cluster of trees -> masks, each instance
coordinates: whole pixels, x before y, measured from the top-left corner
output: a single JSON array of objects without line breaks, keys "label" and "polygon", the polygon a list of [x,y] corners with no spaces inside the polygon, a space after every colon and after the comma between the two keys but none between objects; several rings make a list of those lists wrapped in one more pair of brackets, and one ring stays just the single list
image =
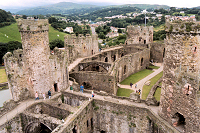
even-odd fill
[{"label": "cluster of trees", "polygon": [[97,33],[99,38],[102,39],[106,39],[106,35],[109,34],[107,33],[111,31],[110,27],[105,25],[106,26],[99,26],[95,28],[96,33]]},{"label": "cluster of trees", "polygon": [[166,34],[165,30],[160,30],[156,32],[155,30],[153,34],[153,38],[154,42],[156,40],[164,40],[165,37],[166,39]]},{"label": "cluster of trees", "polygon": [[[117,19],[119,18],[112,19],[111,23],[108,23],[107,26],[111,26],[121,28],[125,28],[129,25],[144,25],[145,23],[145,16],[146,15],[142,14],[136,17],[131,19],[132,18],[121,19]],[[147,25],[153,25],[155,27],[159,26],[165,23],[165,19],[164,14],[161,18],[161,20],[157,20],[159,19],[157,17],[155,20],[151,18],[147,19],[146,18]]]},{"label": "cluster of trees", "polygon": [[104,20],[104,17],[110,17],[115,15],[119,15],[121,14],[126,15],[126,13],[137,12],[141,12],[141,9],[136,7],[113,7],[111,8],[107,8],[95,11],[88,14],[87,15],[79,16],[81,19],[92,19],[90,20],[94,21],[98,18],[102,18],[100,19]]},{"label": "cluster of trees", "polygon": [[56,40],[52,40],[49,44],[51,50],[53,50],[55,47],[62,48],[64,47],[64,41],[63,41],[59,39],[54,39]]},{"label": "cluster of trees", "polygon": [[113,46],[121,44],[120,43],[124,44],[126,39],[126,34],[122,34],[124,35],[119,35],[118,37],[111,39],[113,38],[109,38],[105,40],[107,41],[106,45]]},{"label": "cluster of trees", "polygon": [[3,56],[8,52],[12,52],[17,49],[20,48],[18,49],[22,49],[22,43],[17,41],[11,41],[7,43],[4,43],[0,42],[0,52],[1,50],[0,55],[0,62],[1,64],[5,61],[3,61]]},{"label": "cluster of trees", "polygon": [[10,12],[6,12],[5,10],[0,9],[0,27],[6,26],[11,24],[12,23],[17,21],[15,20]]},{"label": "cluster of trees", "polygon": [[63,30],[67,27],[73,27],[73,31],[76,35],[81,34],[87,35],[85,34],[91,34],[90,26],[89,25],[85,25],[81,27],[82,26],[80,26],[76,23],[63,21],[59,21],[55,18],[53,17],[49,17],[49,20],[48,18],[50,25],[51,23],[51,26],[61,32],[63,32]]}]

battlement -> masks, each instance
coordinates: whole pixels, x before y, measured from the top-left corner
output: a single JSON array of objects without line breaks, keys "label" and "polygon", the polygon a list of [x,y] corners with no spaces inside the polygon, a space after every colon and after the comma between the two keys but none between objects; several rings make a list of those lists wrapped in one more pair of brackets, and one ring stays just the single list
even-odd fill
[{"label": "battlement", "polygon": [[16,21],[18,22],[18,28],[20,32],[27,31],[32,31],[36,32],[37,31],[48,31],[49,29],[49,24],[47,19],[42,19],[38,20],[40,19],[35,20],[37,19],[34,20],[20,19]]},{"label": "battlement", "polygon": [[200,22],[166,22],[166,27],[165,31],[168,32],[173,33],[171,32],[176,33],[200,33]]},{"label": "battlement", "polygon": [[153,26],[145,26],[147,27],[141,26],[127,26],[127,31],[134,31],[138,32],[139,30],[139,32],[146,31],[144,32],[151,31],[153,32]]}]

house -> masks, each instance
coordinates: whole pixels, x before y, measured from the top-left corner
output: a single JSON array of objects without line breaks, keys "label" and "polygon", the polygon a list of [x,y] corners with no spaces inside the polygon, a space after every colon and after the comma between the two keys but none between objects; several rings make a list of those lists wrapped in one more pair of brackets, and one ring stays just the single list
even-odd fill
[{"label": "house", "polygon": [[67,28],[62,31],[66,32],[73,33],[73,27],[66,27]]}]

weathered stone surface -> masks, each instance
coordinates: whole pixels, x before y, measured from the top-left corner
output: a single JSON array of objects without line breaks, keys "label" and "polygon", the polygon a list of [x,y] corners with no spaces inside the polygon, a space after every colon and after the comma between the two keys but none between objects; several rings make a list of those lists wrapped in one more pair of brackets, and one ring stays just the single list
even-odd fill
[{"label": "weathered stone surface", "polygon": [[14,51],[13,54],[9,52],[4,56],[4,61],[7,75],[8,79],[8,83],[11,94],[13,100],[17,101],[26,99],[29,97],[35,97],[36,90],[41,98],[43,93],[47,94],[48,90],[52,89],[51,92],[63,90],[67,88],[68,84],[68,72],[66,68],[67,62],[66,55],[65,51],[57,48],[53,50],[52,54],[50,54],[49,42],[48,31],[48,20],[19,20],[18,25],[19,30],[21,34],[22,40],[22,44],[23,50],[19,49]]},{"label": "weathered stone surface", "polygon": [[[200,54],[199,56],[200,39],[199,32],[194,30],[189,33],[176,31],[175,30],[178,25],[180,29],[182,24],[183,24],[183,30],[185,23],[171,23],[167,23],[168,29],[171,24],[173,28],[171,31],[167,30],[167,36],[165,44],[166,50],[166,54],[164,60],[163,80],[162,85],[161,96],[160,111],[160,115],[164,118],[170,123],[176,125],[173,119],[177,113],[179,117],[178,125],[185,119],[185,122],[181,124],[185,127],[182,129],[186,132],[199,132],[200,130],[199,124],[200,120],[200,115],[199,102],[198,104],[197,99],[199,88],[199,66],[200,68],[199,62]],[[185,118],[180,120],[182,117]],[[196,25],[194,24],[192,27]]]}]

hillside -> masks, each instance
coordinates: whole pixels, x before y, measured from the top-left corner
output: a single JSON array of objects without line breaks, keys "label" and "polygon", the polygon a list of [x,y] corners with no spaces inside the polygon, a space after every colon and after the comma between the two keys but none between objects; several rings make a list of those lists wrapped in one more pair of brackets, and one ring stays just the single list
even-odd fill
[{"label": "hillside", "polygon": [[[17,41],[21,42],[21,37],[17,27],[17,23],[13,23],[15,24],[11,24],[10,26],[6,26],[2,28],[0,28],[0,42],[2,42],[6,43],[10,41]],[[51,41],[55,39],[59,39],[64,40],[64,35],[65,37],[66,33],[60,32],[56,30],[53,29],[53,27],[49,26],[49,41]],[[8,35],[8,39],[7,37]]]},{"label": "hillside", "polygon": [[59,3],[46,6],[43,6],[32,8],[27,9],[23,10],[17,12],[16,14],[32,15],[36,15],[43,14],[41,15],[52,14],[70,14],[80,12],[84,12],[82,11],[87,10],[87,12],[92,11],[97,9],[95,8],[100,9],[96,6],[92,5],[87,5],[79,4],[68,2],[61,2]]},{"label": "hillside", "polygon": [[165,9],[169,9],[171,7],[166,5],[161,5],[153,4],[155,5],[147,4],[127,4],[125,5],[121,5],[118,7],[125,6],[136,7],[142,9],[142,10],[147,9],[147,10],[150,9],[161,9],[161,8]]},{"label": "hillside", "polygon": [[41,15],[54,14],[63,14],[67,15],[72,14],[81,14],[90,13],[94,11],[96,11],[102,9],[114,8],[118,8],[118,10],[121,10],[121,8],[130,7],[139,8],[143,10],[146,9],[159,9],[161,8],[168,9],[171,7],[164,5],[159,5],[141,4],[131,4],[121,5],[103,6],[99,6],[87,4],[80,4],[69,2],[60,2],[60,3],[44,6],[40,6],[38,7],[25,9],[17,12],[16,14],[32,15],[36,15],[43,14]]}]

